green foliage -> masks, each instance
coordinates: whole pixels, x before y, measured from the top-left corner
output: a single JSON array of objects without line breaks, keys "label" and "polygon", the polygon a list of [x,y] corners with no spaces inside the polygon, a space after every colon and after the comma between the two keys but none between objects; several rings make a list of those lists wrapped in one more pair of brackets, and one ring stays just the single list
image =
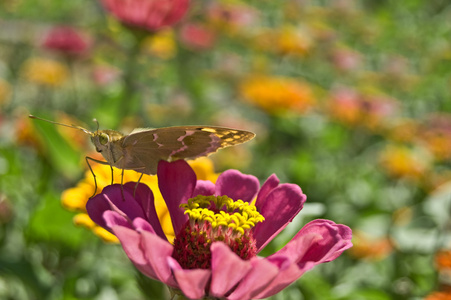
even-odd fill
[{"label": "green foliage", "polygon": [[[0,1],[0,209],[0,299],[170,299],[170,291],[160,283],[149,279],[134,269],[119,245],[104,244],[88,230],[73,226],[73,213],[61,207],[61,192],[76,185],[85,170],[83,157],[94,152],[85,133],[77,131],[80,139],[67,135],[55,125],[26,118],[31,114],[57,121],[61,115],[69,116],[95,131],[97,118],[101,128],[130,132],[133,128],[196,124],[225,126],[255,131],[257,136],[252,142],[212,155],[218,173],[230,167],[259,177],[262,181],[274,172],[281,181],[298,184],[309,197],[304,210],[260,255],[267,256],[282,248],[310,219],[323,218],[351,226],[355,237],[362,233],[369,240],[356,241],[354,249],[346,252],[335,261],[316,267],[272,299],[345,300],[421,299],[446,283],[434,263],[435,252],[450,247],[450,185],[440,185],[450,180],[451,138],[451,90],[449,86],[451,75],[451,5],[446,0],[324,1],[242,1],[248,8],[249,23],[216,24],[209,15],[206,4],[225,1],[191,1],[190,14],[166,36],[160,32],[150,33],[125,26],[103,11],[100,1],[37,1],[32,5],[26,1]],[[90,47],[81,56],[71,55],[42,47],[42,40],[49,27],[62,24],[73,26],[89,36]],[[181,39],[182,24],[195,21],[214,32],[215,42],[202,50]],[[246,94],[246,82],[253,77],[278,81],[279,89],[258,86],[252,97]],[[295,106],[308,98],[315,100],[307,110]],[[55,62],[65,71],[47,73],[51,64],[48,60]],[[269,108],[251,97],[275,101]],[[28,71],[27,64],[40,59],[40,66]],[[414,125],[412,131],[398,129],[407,123]],[[431,138],[445,137],[437,147]],[[334,107],[336,99],[345,101]],[[288,78],[297,84],[285,84]]]}]

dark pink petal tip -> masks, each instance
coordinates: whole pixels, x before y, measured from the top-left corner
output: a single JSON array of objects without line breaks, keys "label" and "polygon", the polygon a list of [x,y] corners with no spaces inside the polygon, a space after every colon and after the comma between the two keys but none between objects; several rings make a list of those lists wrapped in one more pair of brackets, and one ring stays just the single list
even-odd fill
[{"label": "dark pink petal tip", "polygon": [[242,174],[242,173],[236,170],[227,170],[221,174],[218,178],[216,182],[216,195],[224,195],[234,200],[238,200],[240,199],[247,202],[251,202],[257,194],[259,187],[259,181],[255,176]]}]

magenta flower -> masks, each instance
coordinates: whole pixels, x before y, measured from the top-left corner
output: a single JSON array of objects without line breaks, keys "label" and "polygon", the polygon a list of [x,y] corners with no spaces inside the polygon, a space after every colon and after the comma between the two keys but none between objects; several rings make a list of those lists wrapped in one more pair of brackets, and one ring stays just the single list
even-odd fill
[{"label": "magenta flower", "polygon": [[171,26],[178,22],[187,12],[189,4],[189,0],[101,0],[103,7],[123,23],[130,26],[140,28],[151,31],[157,31],[162,28]]},{"label": "magenta flower", "polygon": [[89,49],[90,43],[86,36],[76,29],[68,26],[57,26],[49,30],[46,35],[43,42],[43,47],[69,55],[80,55],[85,53]]},{"label": "magenta flower", "polygon": [[[275,175],[270,176],[259,190],[258,179],[251,175],[245,175],[235,170],[229,170],[222,173],[215,184],[208,181],[197,180],[194,172],[184,160],[172,162],[161,161],[158,166],[158,184],[169,211],[176,236],[172,245],[168,242],[156,215],[153,193],[145,184],[139,184],[133,197],[135,183],[125,183],[123,198],[120,185],[108,186],[98,195],[88,201],[86,208],[92,220],[115,234],[119,239],[128,257],[142,273],[153,279],[161,281],[177,292],[191,299],[215,298],[224,299],[239,299],[266,298],[282,290],[315,265],[333,260],[352,245],[350,228],[327,220],[315,220],[304,226],[284,248],[266,258],[255,255],[262,249],[293,219],[302,208],[306,198],[299,186],[292,184],[281,184]],[[255,199],[255,205],[249,204]]]}]

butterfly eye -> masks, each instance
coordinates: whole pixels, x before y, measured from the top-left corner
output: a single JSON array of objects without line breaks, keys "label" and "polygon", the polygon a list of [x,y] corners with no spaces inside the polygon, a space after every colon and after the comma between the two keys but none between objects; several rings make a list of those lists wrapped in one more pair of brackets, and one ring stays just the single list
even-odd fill
[{"label": "butterfly eye", "polygon": [[99,136],[99,140],[100,144],[104,145],[108,143],[109,139],[109,136],[107,134],[103,133],[102,132]]}]

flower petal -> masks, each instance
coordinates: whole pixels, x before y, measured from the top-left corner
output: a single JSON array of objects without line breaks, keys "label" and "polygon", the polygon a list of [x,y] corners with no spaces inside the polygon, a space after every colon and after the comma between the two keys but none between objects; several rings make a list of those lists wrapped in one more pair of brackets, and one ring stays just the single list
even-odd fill
[{"label": "flower petal", "polygon": [[300,187],[294,184],[289,184],[285,183],[278,186],[269,193],[264,201],[260,201],[261,206],[256,209],[265,217],[265,221],[257,224],[253,232],[254,237],[257,242],[257,251],[259,251],[277,235],[280,231],[286,227],[299,212],[301,210],[306,199],[306,195],[302,191]]},{"label": "flower petal", "polygon": [[176,260],[169,256],[168,262],[172,270],[179,287],[183,294],[190,299],[202,299],[205,295],[206,287],[210,279],[211,275],[211,271],[204,269],[182,269]]},{"label": "flower petal", "polygon": [[114,211],[108,210],[103,213],[103,217],[108,228],[111,228],[115,226],[123,226],[132,229],[131,225],[130,224],[125,217],[122,216],[118,213]]},{"label": "flower petal", "polygon": [[274,174],[272,174],[264,183],[258,193],[256,203],[255,201],[255,206],[258,208],[262,206],[268,194],[279,185],[279,181],[278,177]]},{"label": "flower petal", "polygon": [[179,205],[186,202],[193,194],[194,189],[196,185],[196,175],[187,162],[183,160],[179,160],[172,162],[161,160],[158,165],[158,170],[157,172],[159,188],[168,208],[169,213],[170,213],[174,231],[177,234],[185,223],[188,218],[188,216],[184,214],[183,210],[179,208]]},{"label": "flower petal", "polygon": [[86,207],[88,213],[92,220],[99,225],[107,229],[108,228],[103,218],[103,213],[108,210],[115,211],[126,218],[132,220],[137,217],[146,218],[145,214],[141,205],[137,202],[133,196],[133,192],[134,188],[130,188],[130,186],[123,186],[123,194],[120,184],[113,184],[115,185],[110,185],[104,188],[102,192],[94,197],[88,200]]},{"label": "flower petal", "polygon": [[225,296],[241,279],[245,277],[252,268],[250,261],[244,261],[233,252],[227,245],[222,242],[214,242],[211,246],[212,257],[211,264],[212,277],[209,296],[221,298]]},{"label": "flower petal", "polygon": [[178,287],[175,281],[170,268],[167,261],[168,257],[171,257],[173,250],[173,246],[169,243],[156,235],[143,230],[141,233],[142,241],[141,246],[143,250],[144,254],[149,265],[154,271],[159,281],[160,281],[172,287]]},{"label": "flower petal", "polygon": [[201,195],[210,196],[208,195],[213,195],[215,192],[215,186],[211,181],[205,180],[197,180],[196,186],[194,192],[193,191],[193,196]]},{"label": "flower petal", "polygon": [[267,260],[259,257],[254,257],[251,261],[252,268],[250,272],[242,279],[238,286],[226,299],[232,300],[249,299],[253,299],[257,295],[263,291],[268,285],[277,275],[279,270],[276,265],[273,264]]},{"label": "flower petal", "polygon": [[[135,230],[139,232],[144,231],[146,231],[156,234],[154,228],[145,220],[141,218],[137,218],[133,220],[132,224]],[[161,238],[166,239],[166,236],[161,237],[160,235]]]},{"label": "flower petal", "polygon": [[140,271],[147,276],[153,279],[158,280],[158,278],[153,269],[149,265],[141,247],[141,234],[131,229],[121,226],[116,226],[112,228],[113,233],[117,236],[127,256]]},{"label": "flower petal", "polygon": [[335,223],[328,220],[314,220],[303,227],[299,232],[284,248],[267,258],[271,262],[278,265],[280,270],[278,275],[270,285],[268,285],[264,292],[260,293],[256,298],[265,298],[277,293],[296,280],[304,273],[318,264],[330,261],[338,257],[343,251],[352,246],[351,241],[351,231],[347,226]]},{"label": "flower petal", "polygon": [[296,264],[290,263],[288,258],[284,257],[274,257],[267,260],[278,267],[279,271],[276,277],[267,285],[263,291],[254,297],[256,299],[260,299],[269,297],[279,292],[285,288],[296,280],[306,272],[306,270],[302,270],[298,268]]},{"label": "flower petal", "polygon": [[152,228],[152,232],[156,233],[160,238],[167,239],[164,233],[156,211],[155,205],[155,201],[153,193],[147,185],[139,183],[137,187],[135,182],[129,182],[124,185],[124,188],[132,189],[133,187],[135,201],[139,203],[142,208],[146,218],[144,219],[150,224]]},{"label": "flower petal", "polygon": [[256,194],[259,188],[259,181],[255,176],[242,174],[242,173],[236,170],[227,170],[221,174],[218,178],[216,182],[216,195],[220,196],[225,195],[236,201],[240,199],[244,201],[248,202],[252,201]]},{"label": "flower petal", "polygon": [[[312,240],[311,245],[303,245],[307,250],[303,257],[299,257],[298,264],[300,267],[307,262],[313,262],[317,264],[331,261],[338,257],[345,250],[353,246],[351,241],[352,235],[352,231],[348,226],[332,222],[334,221],[318,219],[310,222],[303,227],[293,239],[295,240],[303,235],[312,234],[320,235],[321,239]],[[285,248],[291,243],[288,243],[284,248],[279,251],[286,251]],[[289,254],[292,258],[294,253],[289,251]]]}]

